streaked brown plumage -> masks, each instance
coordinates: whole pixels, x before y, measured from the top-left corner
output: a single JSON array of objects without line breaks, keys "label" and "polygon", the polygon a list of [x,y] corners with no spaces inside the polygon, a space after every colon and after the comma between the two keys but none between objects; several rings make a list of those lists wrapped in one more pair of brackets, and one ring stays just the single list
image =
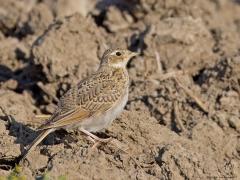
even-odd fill
[{"label": "streaked brown plumage", "polygon": [[94,139],[99,140],[101,139],[90,133],[99,131],[109,126],[114,119],[121,113],[128,99],[128,91],[129,77],[126,69],[126,65],[130,58],[137,54],[127,50],[117,49],[110,49],[104,52],[99,69],[91,76],[81,81],[75,86],[70,89],[65,95],[61,97],[56,110],[46,123],[39,127],[41,131],[40,135],[36,138],[23,155],[21,159],[25,159],[28,154],[50,133],[60,128],[72,129],[77,128]]}]

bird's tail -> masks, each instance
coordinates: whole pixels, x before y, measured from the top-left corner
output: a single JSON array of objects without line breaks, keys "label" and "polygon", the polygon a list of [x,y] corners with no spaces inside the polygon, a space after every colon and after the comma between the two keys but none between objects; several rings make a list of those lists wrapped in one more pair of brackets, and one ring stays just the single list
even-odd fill
[{"label": "bird's tail", "polygon": [[47,130],[43,130],[38,136],[27,149],[24,153],[24,154],[21,155],[20,159],[20,163],[23,162],[23,161],[27,156],[31,151],[32,153],[32,151],[45,137],[49,134],[55,130],[51,129],[45,129]]}]

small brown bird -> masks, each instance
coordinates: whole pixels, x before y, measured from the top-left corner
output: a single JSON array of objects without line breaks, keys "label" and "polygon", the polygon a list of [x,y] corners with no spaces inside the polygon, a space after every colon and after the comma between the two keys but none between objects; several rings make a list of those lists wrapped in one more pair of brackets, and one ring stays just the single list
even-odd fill
[{"label": "small brown bird", "polygon": [[129,78],[126,66],[129,60],[133,57],[137,55],[137,53],[121,49],[110,49],[105,51],[102,57],[100,65],[97,71],[89,77],[83,80],[66,92],[66,94],[61,97],[57,108],[53,114],[39,129],[41,132],[39,136],[35,139],[22,156],[21,160],[25,159],[30,152],[50,133],[60,128],[71,129],[77,129],[86,134],[94,140],[102,142],[106,142],[106,139],[102,139],[91,133],[99,131],[109,126],[114,119],[121,113],[128,100],[128,94]]}]

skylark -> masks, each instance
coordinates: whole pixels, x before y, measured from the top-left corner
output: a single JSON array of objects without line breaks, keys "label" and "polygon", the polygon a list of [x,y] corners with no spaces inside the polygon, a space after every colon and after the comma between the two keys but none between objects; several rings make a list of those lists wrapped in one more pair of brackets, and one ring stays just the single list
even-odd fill
[{"label": "skylark", "polygon": [[66,94],[61,97],[57,108],[51,117],[42,125],[37,129],[41,131],[39,136],[35,139],[22,156],[21,160],[25,159],[30,152],[50,133],[60,128],[71,129],[78,129],[94,140],[103,142],[107,139],[102,139],[91,133],[99,131],[109,126],[112,122],[122,111],[128,100],[128,94],[129,78],[126,66],[129,60],[133,57],[137,55],[137,53],[121,49],[110,49],[105,51],[102,57],[100,65],[97,71],[89,77],[80,81],[78,84],[66,92]]}]

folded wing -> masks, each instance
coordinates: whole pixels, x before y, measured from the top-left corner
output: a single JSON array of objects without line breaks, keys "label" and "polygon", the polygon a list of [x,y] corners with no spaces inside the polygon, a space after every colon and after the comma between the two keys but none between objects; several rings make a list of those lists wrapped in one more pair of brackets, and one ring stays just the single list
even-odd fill
[{"label": "folded wing", "polygon": [[63,96],[61,98],[59,102],[57,110],[55,112],[49,120],[38,129],[40,130],[52,128],[59,128],[81,122],[83,120],[99,114],[97,113],[102,113],[110,109],[120,98],[122,94],[121,89],[123,89],[121,84],[113,82],[113,79],[110,78],[111,74],[105,73],[107,74],[99,73],[88,79],[83,80],[76,86],[72,88]]}]

